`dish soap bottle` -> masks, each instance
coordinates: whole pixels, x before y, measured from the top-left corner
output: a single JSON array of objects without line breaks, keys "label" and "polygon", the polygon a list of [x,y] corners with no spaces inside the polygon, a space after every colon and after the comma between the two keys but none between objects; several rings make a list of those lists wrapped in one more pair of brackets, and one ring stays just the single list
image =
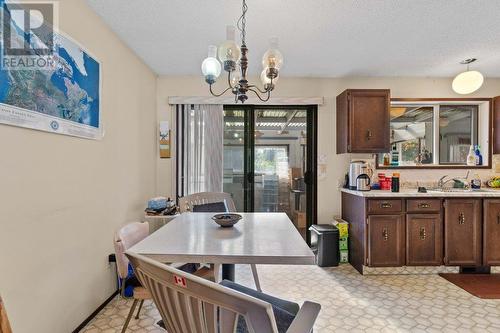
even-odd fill
[{"label": "dish soap bottle", "polygon": [[481,180],[478,174],[475,174],[471,182],[471,188],[474,189],[480,189],[481,187]]},{"label": "dish soap bottle", "polygon": [[475,159],[476,165],[480,165],[479,166],[483,164],[483,159],[480,150],[480,145],[476,145],[475,154]]},{"label": "dish soap bottle", "polygon": [[474,150],[474,146],[472,145],[470,145],[469,154],[468,152],[466,163],[469,166],[475,166],[476,164],[476,155]]}]

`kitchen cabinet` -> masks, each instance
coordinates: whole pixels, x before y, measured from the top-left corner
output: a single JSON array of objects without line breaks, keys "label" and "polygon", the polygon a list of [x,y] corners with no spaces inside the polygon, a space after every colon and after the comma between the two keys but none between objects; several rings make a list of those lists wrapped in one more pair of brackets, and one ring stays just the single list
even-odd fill
[{"label": "kitchen cabinet", "polygon": [[487,266],[494,265],[500,265],[500,199],[488,199],[483,201],[483,265]]},{"label": "kitchen cabinet", "polygon": [[442,236],[442,218],[440,214],[406,214],[406,235],[407,239],[406,250],[406,264],[412,266],[428,266],[441,265],[443,262],[443,253],[442,249],[443,245]]},{"label": "kitchen cabinet", "polygon": [[368,240],[368,264],[373,267],[390,267],[401,266],[405,264],[404,249],[405,244],[404,223],[404,219],[402,215],[372,215],[367,218]]},{"label": "kitchen cabinet", "polygon": [[446,199],[444,206],[444,233],[445,251],[444,262],[447,265],[464,266],[481,266],[482,262],[481,253],[481,215],[482,211],[480,199]]},{"label": "kitchen cabinet", "polygon": [[337,97],[337,121],[336,125],[337,135],[337,154],[346,153],[382,153],[390,151],[390,90],[384,89],[348,89]]},{"label": "kitchen cabinet", "polygon": [[416,193],[394,193],[379,191],[362,192],[342,189],[342,218],[349,222],[349,263],[362,274],[366,267],[434,266],[442,265],[475,268],[486,266],[500,266],[500,193],[489,193],[471,192],[459,197],[454,193],[449,195],[445,193],[439,196]]},{"label": "kitchen cabinet", "polygon": [[500,96],[493,98],[493,112],[492,116],[493,138],[493,154],[500,154]]}]

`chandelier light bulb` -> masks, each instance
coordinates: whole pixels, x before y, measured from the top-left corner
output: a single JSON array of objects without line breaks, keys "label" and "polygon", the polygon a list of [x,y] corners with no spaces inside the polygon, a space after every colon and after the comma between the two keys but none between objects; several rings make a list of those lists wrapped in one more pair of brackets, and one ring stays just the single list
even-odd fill
[{"label": "chandelier light bulb", "polygon": [[218,51],[218,55],[219,59],[222,63],[225,71],[230,72],[235,70],[236,63],[240,57],[240,50],[238,46],[235,41],[235,26],[226,26],[226,41],[219,46]]},{"label": "chandelier light bulb", "polygon": [[235,69],[231,74],[231,78],[230,83],[231,81],[231,86],[234,87],[238,84],[241,79],[241,67],[239,63],[236,63],[235,68]]},{"label": "chandelier light bulb", "polygon": [[461,73],[457,75],[454,79],[452,83],[452,88],[456,93],[464,95],[473,93],[479,89],[483,85],[484,79],[483,75],[480,72],[467,70],[467,71]]},{"label": "chandelier light bulb", "polygon": [[266,52],[263,57],[262,62],[263,68],[267,68],[279,70],[281,67],[283,63],[283,57],[281,53],[278,49],[278,38],[274,37],[270,39],[270,47]]},{"label": "chandelier light bulb", "polygon": [[[268,77],[269,72],[269,68],[265,68],[261,73],[260,78],[262,83],[266,88],[266,85],[270,85],[271,84],[271,79],[272,78]],[[279,78],[279,76],[276,76],[276,77],[272,79],[272,83],[273,85],[276,84]]]},{"label": "chandelier light bulb", "polygon": [[202,72],[205,78],[205,81],[209,84],[215,83],[221,72],[221,64],[216,58],[217,51],[217,47],[211,44],[208,48],[208,57],[203,61],[201,66]]}]

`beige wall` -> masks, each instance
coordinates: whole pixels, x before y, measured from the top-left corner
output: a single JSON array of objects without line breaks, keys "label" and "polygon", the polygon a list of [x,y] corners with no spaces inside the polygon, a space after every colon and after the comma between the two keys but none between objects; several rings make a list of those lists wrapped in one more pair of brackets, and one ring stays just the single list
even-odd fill
[{"label": "beige wall", "polygon": [[[451,86],[451,79],[415,78],[353,78],[331,79],[293,78],[281,78],[275,92],[274,97],[310,97],[317,96],[324,97],[324,105],[319,108],[318,131],[318,154],[327,156],[327,175],[318,181],[318,212],[319,222],[325,222],[335,214],[340,214],[340,197],[337,187],[342,182],[350,160],[353,156],[349,154],[341,155],[336,155],[335,118],[335,97],[344,90],[348,88],[389,88],[393,97],[405,98],[416,97],[441,98],[450,97],[461,97],[453,93]],[[157,96],[158,118],[172,120],[172,116],[168,102],[168,96],[207,96],[207,87],[201,76],[197,77],[160,77],[157,86],[158,91]],[[157,194],[172,196],[175,189],[172,183],[172,173],[174,169],[173,160],[163,160],[157,159]],[[433,171],[416,170],[411,171],[403,170],[401,174],[402,180],[437,179],[441,175],[447,174],[454,175],[460,175],[464,174],[463,170],[447,170]],[[469,97],[490,97],[500,95],[500,79],[487,79],[483,87],[475,94]],[[369,157],[371,155],[359,155],[354,157]],[[489,174],[489,171],[481,174]]]},{"label": "beige wall", "polygon": [[83,0],[60,0],[60,29],[78,41],[101,61],[102,69],[102,119],[105,129],[105,137],[100,141],[86,140],[15,127],[0,125],[0,149],[1,153],[0,172],[0,293],[4,300],[15,333],[66,333],[71,331],[102,303],[115,289],[114,268],[107,263],[107,255],[113,252],[112,239],[114,230],[127,221],[138,220],[142,215],[145,201],[155,193],[155,177],[156,75],[137,58],[108,28]]}]

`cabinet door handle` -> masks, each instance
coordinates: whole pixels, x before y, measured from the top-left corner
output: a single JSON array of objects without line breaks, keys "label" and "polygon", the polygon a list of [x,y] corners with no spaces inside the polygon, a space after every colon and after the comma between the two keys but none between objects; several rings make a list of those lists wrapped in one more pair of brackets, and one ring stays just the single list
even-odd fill
[{"label": "cabinet door handle", "polygon": [[458,222],[460,224],[465,224],[465,216],[463,212],[461,212],[459,213]]},{"label": "cabinet door handle", "polygon": [[426,238],[426,231],[425,227],[421,227],[420,230],[420,238],[421,240],[425,240]]},{"label": "cabinet door handle", "polygon": [[384,202],[380,204],[380,207],[383,208],[392,208],[392,204],[387,202]]},{"label": "cabinet door handle", "polygon": [[430,208],[430,204],[428,203],[420,203],[419,205],[418,203],[418,208]]},{"label": "cabinet door handle", "polygon": [[500,225],[500,214],[498,214],[497,217],[497,224]]},{"label": "cabinet door handle", "polygon": [[369,140],[371,139],[373,135],[372,136],[372,131],[371,130],[367,130],[367,136],[366,136],[368,141]]},{"label": "cabinet door handle", "polygon": [[382,232],[382,234],[384,241],[387,241],[389,237],[389,234],[387,228],[384,228]]}]

